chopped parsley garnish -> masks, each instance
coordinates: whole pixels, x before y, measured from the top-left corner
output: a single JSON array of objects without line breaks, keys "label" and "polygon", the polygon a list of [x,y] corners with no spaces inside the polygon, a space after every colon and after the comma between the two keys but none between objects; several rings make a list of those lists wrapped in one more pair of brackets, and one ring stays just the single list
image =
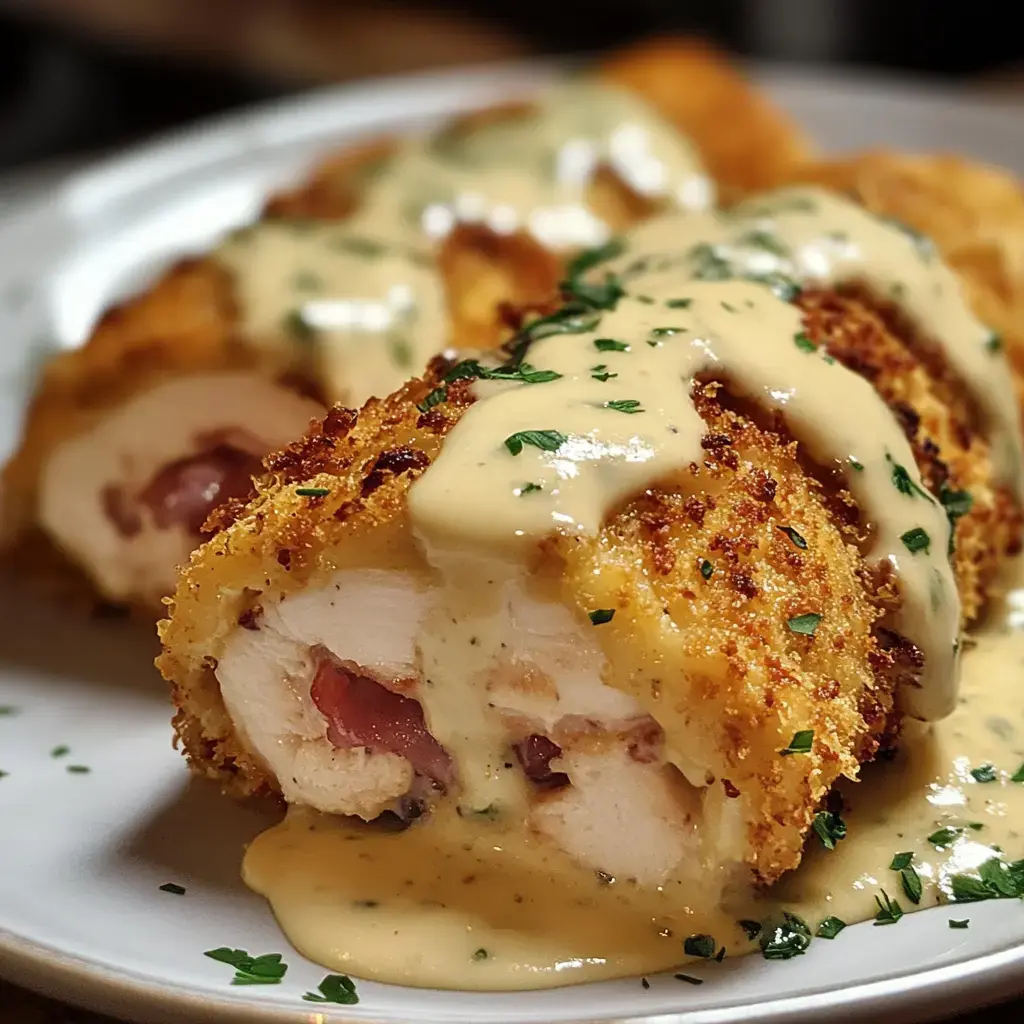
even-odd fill
[{"label": "chopped parsley garnish", "polygon": [[475,961],[483,961],[489,959],[489,952],[484,948],[478,948],[472,955],[472,959]]},{"label": "chopped parsley garnish", "polygon": [[886,457],[892,467],[892,481],[897,490],[901,493],[908,496],[919,495],[929,501],[934,501],[933,496],[914,482],[906,468],[894,461],[888,453]]},{"label": "chopped parsley garnish", "polygon": [[66,756],[70,751],[70,747],[66,745],[58,745],[51,750],[50,755],[53,758],[60,758]]},{"label": "chopped parsley garnish", "polygon": [[220,947],[213,950],[205,951],[204,955],[219,962],[225,963],[235,968],[235,974],[231,981],[233,985],[279,984],[287,972],[288,966],[282,962],[282,955],[277,953],[266,954],[255,957],[250,956],[245,950]]},{"label": "chopped parsley garnish", "polygon": [[526,482],[517,489],[517,495],[520,496],[534,492],[543,490],[542,485],[532,482]]},{"label": "chopped parsley garnish", "polygon": [[708,959],[716,955],[716,942],[714,937],[708,934],[695,934],[687,937],[684,942],[683,948],[686,955]]},{"label": "chopped parsley garnish", "polygon": [[1002,351],[1003,347],[1002,337],[997,333],[993,331],[989,335],[985,342],[985,348],[989,353],[996,354]]},{"label": "chopped parsley garnish", "polygon": [[666,301],[665,305],[670,308],[686,309],[690,307],[692,303],[692,299],[688,298],[679,298],[675,299],[670,299]]},{"label": "chopped parsley garnish", "polygon": [[938,848],[944,848],[950,846],[959,836],[963,834],[963,828],[947,826],[937,830],[927,837],[927,841]]},{"label": "chopped parsley garnish", "polygon": [[314,292],[320,290],[323,286],[323,280],[316,274],[308,270],[303,270],[295,274],[291,283],[295,289],[301,291]]},{"label": "chopped parsley garnish", "polygon": [[720,304],[722,308],[728,312],[733,313],[739,312],[736,308],[730,304],[724,301],[721,301]]},{"label": "chopped parsley garnish", "polygon": [[775,234],[762,230],[754,230],[745,234],[738,239],[738,244],[749,247],[759,248],[783,258],[789,254],[788,248]]},{"label": "chopped parsley garnish", "polygon": [[850,456],[847,461],[850,465],[855,471],[860,472],[864,472],[864,465],[858,460],[854,457]]},{"label": "chopped parsley garnish", "polygon": [[607,352],[612,351],[619,351],[617,352],[629,351],[629,344],[618,340],[607,338],[599,338],[594,340],[594,347],[599,351]]},{"label": "chopped parsley garnish", "polygon": [[5,717],[17,715],[17,710],[14,706],[4,705],[0,707],[0,717]]},{"label": "chopped parsley garnish", "polygon": [[806,550],[808,546],[806,540],[800,533],[790,526],[778,526],[777,528],[786,535],[795,546],[801,549]]},{"label": "chopped parsley garnish", "polygon": [[304,318],[300,310],[294,308],[284,316],[283,323],[284,328],[295,340],[306,342],[316,337],[317,331]]},{"label": "chopped parsley garnish", "polygon": [[810,753],[813,743],[814,731],[809,729],[797,731],[794,735],[787,747],[780,750],[780,754],[784,756]]},{"label": "chopped parsley garnish", "polygon": [[329,1003],[341,1005],[356,1005],[359,1001],[354,982],[346,975],[327,975],[319,984],[317,993],[307,992],[302,997],[304,1001],[319,1003]]},{"label": "chopped parsley garnish", "polygon": [[561,378],[562,374],[549,370],[537,370],[531,364],[524,362],[516,366],[507,365],[494,368],[485,366],[476,360],[465,360],[454,367],[445,377],[447,382],[462,378],[475,378],[489,380],[511,381],[530,384],[550,382]]},{"label": "chopped parsley garnish", "polygon": [[422,413],[426,413],[439,404],[446,400],[448,391],[446,386],[441,386],[434,389],[427,394],[422,402],[417,405],[417,409]]},{"label": "chopped parsley garnish", "polygon": [[954,929],[967,929],[969,926],[969,919],[949,919],[948,924],[949,928]]},{"label": "chopped parsley garnish", "polygon": [[296,495],[306,497],[323,497],[331,494],[330,489],[319,487],[300,487],[295,490]]},{"label": "chopped parsley garnish", "polygon": [[504,445],[513,456],[520,454],[525,445],[533,446],[543,451],[554,452],[568,440],[567,436],[556,430],[528,430],[514,433],[504,440]]},{"label": "chopped parsley garnish", "polygon": [[818,347],[809,337],[805,332],[798,332],[794,337],[794,342],[797,348],[805,352],[811,353],[816,352]]},{"label": "chopped parsley garnish", "polygon": [[700,573],[704,580],[708,580],[712,576],[714,569],[712,563],[706,559],[701,562],[700,569]]},{"label": "chopped parsley garnish", "polygon": [[740,919],[737,923],[744,932],[746,936],[749,940],[754,940],[759,936],[762,930],[762,926],[760,922],[752,919]]},{"label": "chopped parsley garnish", "polygon": [[626,294],[617,276],[608,273],[603,282],[593,282],[584,280],[579,277],[574,277],[562,282],[560,286],[563,293],[595,309],[608,310],[613,309],[621,298]]},{"label": "chopped parsley garnish", "polygon": [[601,320],[600,312],[587,305],[577,302],[568,304],[554,313],[538,318],[527,325],[503,348],[514,357],[521,352],[532,342],[557,334],[578,334],[593,330]]},{"label": "chopped parsley garnish", "polygon": [[766,926],[760,940],[760,947],[764,958],[771,960],[787,960],[805,953],[811,942],[812,937],[810,929],[804,920],[795,914],[784,911],[781,922]]},{"label": "chopped parsley garnish", "polygon": [[634,295],[635,301],[645,304],[650,305],[655,304],[655,300],[653,297],[646,295]]},{"label": "chopped parsley garnish", "polygon": [[1008,863],[997,857],[993,857],[981,864],[978,869],[978,877],[966,874],[958,874],[951,877],[952,899],[956,902],[970,902],[991,899],[1024,897],[1024,860]]},{"label": "chopped parsley garnish", "polygon": [[809,636],[813,636],[823,616],[818,613],[808,612],[791,618],[787,621],[787,625],[790,630],[795,633]]},{"label": "chopped parsley garnish", "polygon": [[813,830],[819,838],[826,849],[834,850],[837,843],[847,836],[847,826],[839,814],[827,811],[823,811],[816,814],[812,825]]},{"label": "chopped parsley garnish", "polygon": [[903,915],[903,911],[898,902],[891,897],[882,889],[880,895],[876,895],[875,900],[879,909],[875,916],[875,925],[885,925],[897,923]]},{"label": "chopped parsley garnish", "polygon": [[66,766],[66,772],[72,774],[88,774],[92,772],[90,767],[82,765],[74,764]]},{"label": "chopped parsley garnish", "polygon": [[890,865],[890,869],[899,872],[904,893],[915,905],[920,903],[922,892],[922,885],[920,877],[912,864],[913,852],[902,852],[894,855]]},{"label": "chopped parsley garnish", "polygon": [[615,609],[597,609],[587,613],[592,624],[597,625],[608,623],[612,620],[615,614]]},{"label": "chopped parsley garnish", "polygon": [[178,884],[169,882],[159,886],[159,890],[168,893],[176,895],[182,895],[186,894],[186,889]]},{"label": "chopped parsley garnish", "polygon": [[973,769],[969,772],[976,782],[981,783],[989,783],[995,781],[999,775],[993,764],[987,763]]},{"label": "chopped parsley garnish", "polygon": [[700,985],[704,983],[702,979],[692,976],[680,973],[672,975],[675,979],[692,985]]},{"label": "chopped parsley garnish", "polygon": [[655,337],[667,337],[684,332],[687,328],[677,327],[657,327],[652,329],[650,333]]},{"label": "chopped parsley garnish", "polygon": [[944,508],[949,522],[950,532],[948,554],[952,555],[955,550],[955,538],[956,520],[969,513],[973,505],[972,495],[967,491],[953,491],[944,484],[940,487],[939,498],[940,502]]},{"label": "chopped parsley garnish", "polygon": [[639,400],[627,399],[610,401],[603,403],[604,407],[616,411],[627,414],[634,414],[641,413],[645,411],[640,404]]},{"label": "chopped parsley garnish", "polygon": [[714,246],[708,243],[699,243],[690,250],[689,257],[695,264],[693,275],[696,279],[714,281],[726,280],[734,276],[733,269],[728,259]]},{"label": "chopped parsley garnish", "polygon": [[901,539],[905,546],[911,553],[915,554],[922,551],[927,554],[929,553],[930,541],[929,534],[922,528],[918,527],[910,530],[901,535]]},{"label": "chopped parsley garnish", "polygon": [[617,373],[608,372],[606,364],[599,364],[590,368],[591,378],[600,382],[606,382],[610,379],[618,377]]},{"label": "chopped parsley garnish", "polygon": [[827,939],[833,939],[846,927],[846,923],[837,917],[833,916],[828,916],[820,922],[815,932],[816,937]]},{"label": "chopped parsley garnish", "polygon": [[622,254],[625,248],[624,243],[621,239],[613,239],[604,245],[585,250],[572,259],[566,269],[569,277],[577,277],[601,263],[614,258]]},{"label": "chopped parsley garnish", "polygon": [[1024,783],[1024,764],[1022,764],[1013,775],[1010,776],[1009,781],[1016,783]]}]

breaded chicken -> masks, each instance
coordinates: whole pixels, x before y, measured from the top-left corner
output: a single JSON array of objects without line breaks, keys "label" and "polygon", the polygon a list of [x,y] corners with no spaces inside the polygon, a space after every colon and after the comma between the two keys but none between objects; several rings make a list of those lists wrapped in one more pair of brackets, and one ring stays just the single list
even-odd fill
[{"label": "breaded chicken", "polygon": [[[192,765],[236,794],[278,793],[291,803],[370,818],[390,808],[411,816],[441,799],[456,799],[462,813],[502,810],[589,867],[644,884],[721,884],[739,864],[767,884],[798,864],[805,834],[833,783],[857,773],[895,731],[916,687],[952,684],[959,617],[975,617],[997,564],[1018,542],[1020,507],[993,470],[988,439],[976,430],[960,385],[907,327],[868,297],[810,288],[792,308],[762,284],[693,280],[669,263],[627,292],[628,273],[572,284],[575,303],[527,328],[514,351],[513,384],[478,366],[435,364],[429,376],[356,413],[338,407],[304,439],[268,460],[255,500],[220,510],[217,536],[192,555],[160,630],[165,651],[157,663],[174,690],[176,733]],[[905,607],[922,597],[949,633],[907,636]],[[644,464],[678,438],[698,437],[699,459],[679,458],[654,478]],[[505,420],[496,410],[524,403],[535,419],[501,441]],[[705,369],[675,378],[671,360],[687,358]],[[596,519],[589,497],[595,485],[607,496]],[[946,714],[956,687],[929,705]],[[947,574],[959,597],[943,593]]]},{"label": "breaded chicken", "polygon": [[[31,548],[30,564],[53,561],[37,552],[51,542],[85,570],[107,600],[148,605],[169,586],[174,558],[181,559],[196,536],[185,521],[246,490],[245,462],[300,432],[305,419],[337,400],[358,406],[368,395],[386,393],[444,347],[483,349],[495,346],[508,334],[507,308],[528,309],[548,301],[556,289],[562,262],[525,231],[497,232],[478,222],[455,227],[433,253],[408,248],[393,216],[435,185],[416,179],[419,156],[399,141],[381,140],[332,156],[303,186],[270,199],[258,230],[241,230],[214,255],[175,267],[144,294],[107,313],[83,348],[60,355],[49,364],[29,412],[22,444],[5,473],[6,505],[2,533],[9,547]],[[683,109],[663,110],[677,131],[695,130],[696,159],[713,150],[713,120],[703,108],[751,129],[749,151],[732,141],[729,157],[714,155],[714,168],[778,167],[801,150],[795,131],[716,56],[681,43],[668,46],[679,58],[669,62],[664,43],[649,51],[657,74],[636,84],[639,94],[666,78],[694,100]],[[609,142],[608,163],[589,170],[586,201],[615,231],[649,214],[661,203],[646,192],[653,165],[643,143],[627,132]],[[473,168],[475,135],[516,124],[532,105],[520,104],[463,117],[437,138]],[[160,524],[140,494],[169,465],[188,465],[189,511]],[[128,440],[136,422],[162,407],[169,413],[178,409],[175,452],[160,444],[149,458]],[[245,396],[225,393],[243,379],[264,390],[250,420],[226,422],[227,409],[236,417]],[[227,430],[247,440],[226,459],[235,469],[211,469],[210,453]],[[653,155],[686,164],[691,146],[667,128]],[[610,82],[648,65],[648,50],[640,46],[607,67]],[[62,467],[74,463],[79,497],[73,507],[63,500]],[[548,172],[527,167],[519,178],[497,179],[515,192]],[[265,408],[286,430],[265,438],[257,426]],[[628,119],[636,101],[612,93],[604,99],[613,117],[619,103]],[[408,164],[408,179],[381,182],[382,170]],[[557,108],[548,128],[561,143]],[[388,234],[383,243],[365,235],[366,227]],[[225,401],[207,401],[218,381]],[[178,380],[196,377],[198,391]],[[197,474],[191,461],[202,458],[205,467]],[[574,103],[571,87],[560,102]]]},{"label": "breaded chicken", "polygon": [[812,182],[849,194],[872,212],[897,219],[933,239],[947,262],[959,272],[977,315],[999,333],[1016,370],[1018,397],[1024,406],[1024,241],[1024,193],[1018,180],[1009,172],[955,156],[941,155],[909,155],[878,151],[830,161],[802,165],[793,164],[777,179],[781,182]]}]

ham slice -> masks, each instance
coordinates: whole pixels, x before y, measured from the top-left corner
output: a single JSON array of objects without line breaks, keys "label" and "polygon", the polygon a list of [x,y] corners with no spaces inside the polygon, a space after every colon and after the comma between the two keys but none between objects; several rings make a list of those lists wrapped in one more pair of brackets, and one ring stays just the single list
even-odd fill
[{"label": "ham slice", "polygon": [[312,701],[328,723],[328,739],[336,748],[366,747],[375,751],[386,751],[406,758],[418,774],[428,777],[444,789],[455,779],[454,767],[448,755],[427,729],[422,708],[418,701],[391,691],[376,681],[340,665],[326,656],[320,663],[310,690]]}]

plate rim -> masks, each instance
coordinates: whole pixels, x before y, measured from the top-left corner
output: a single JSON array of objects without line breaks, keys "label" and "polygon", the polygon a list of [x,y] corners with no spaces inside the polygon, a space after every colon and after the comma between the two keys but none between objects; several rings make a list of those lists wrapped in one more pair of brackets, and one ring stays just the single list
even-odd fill
[{"label": "plate rim", "polygon": [[[0,213],[0,242],[11,231],[43,218],[67,217],[73,226],[139,191],[273,144],[324,142],[338,136],[393,130],[401,118],[394,117],[383,127],[380,108],[413,92],[432,97],[428,105],[442,114],[479,106],[477,85],[507,90],[541,83],[570,59],[540,58],[417,72],[317,88],[275,100],[260,102],[189,123],[96,159],[67,175],[53,189],[15,209]],[[828,1012],[832,1020],[852,1019],[883,1010],[913,1013],[918,1020],[946,1014],[969,1002],[976,1009],[1019,994],[1024,977],[1024,945],[1017,945],[960,962],[822,992],[776,997],[760,1003],[613,1018],[607,1024],[722,1024],[737,1017],[761,1024],[797,1019],[812,1012]],[[0,976],[36,992],[98,1012],[126,1015],[139,1022],[225,1024],[294,1024],[311,1019],[307,1010],[257,1004],[247,998],[183,992],[153,979],[109,967],[18,936],[0,926]],[[841,97],[864,104],[876,98],[955,116],[983,116],[1024,135],[1018,108],[995,96],[974,96],[915,76],[877,75],[867,71],[751,64],[752,79],[778,95],[814,95],[815,101],[827,103]],[[337,1024],[380,1020],[329,1013]],[[419,107],[408,119],[430,116]],[[325,130],[324,115],[333,115],[331,130]]]}]

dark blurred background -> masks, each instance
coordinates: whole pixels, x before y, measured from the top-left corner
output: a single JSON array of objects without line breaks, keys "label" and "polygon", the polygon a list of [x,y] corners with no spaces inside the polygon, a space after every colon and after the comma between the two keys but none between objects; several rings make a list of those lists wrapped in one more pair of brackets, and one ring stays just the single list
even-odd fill
[{"label": "dark blurred background", "polygon": [[705,36],[743,56],[792,62],[861,66],[955,78],[993,74],[1014,68],[1024,49],[1008,0],[976,0],[969,4],[922,0],[635,0],[544,3],[539,0],[483,0],[453,4],[358,2],[354,0],[0,0],[0,170],[106,149],[185,120],[313,84],[416,69],[542,53],[600,49],[658,30],[688,31]]}]

